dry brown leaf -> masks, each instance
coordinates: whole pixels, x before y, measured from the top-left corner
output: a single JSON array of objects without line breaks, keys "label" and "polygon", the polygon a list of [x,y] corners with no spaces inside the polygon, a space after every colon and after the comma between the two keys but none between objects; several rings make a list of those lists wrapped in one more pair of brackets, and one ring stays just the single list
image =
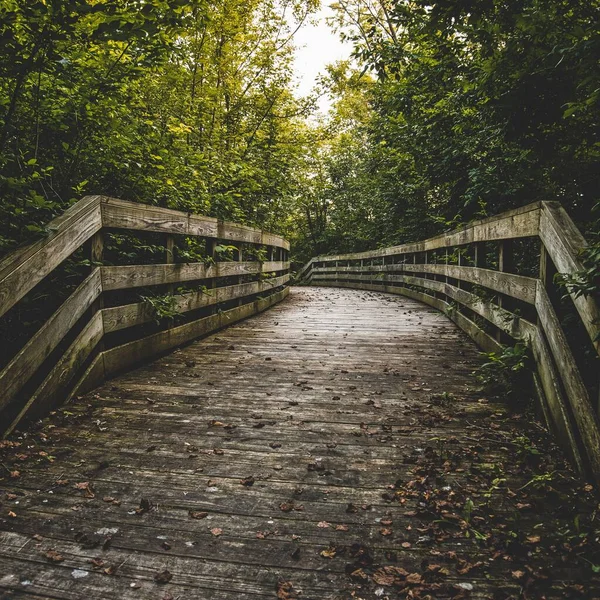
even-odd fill
[{"label": "dry brown leaf", "polygon": [[54,549],[48,549],[45,554],[46,558],[52,562],[56,562],[56,563],[64,561],[64,557]]},{"label": "dry brown leaf", "polygon": [[195,511],[190,510],[188,513],[191,518],[199,520],[202,519],[206,518],[209,514],[207,512]]}]

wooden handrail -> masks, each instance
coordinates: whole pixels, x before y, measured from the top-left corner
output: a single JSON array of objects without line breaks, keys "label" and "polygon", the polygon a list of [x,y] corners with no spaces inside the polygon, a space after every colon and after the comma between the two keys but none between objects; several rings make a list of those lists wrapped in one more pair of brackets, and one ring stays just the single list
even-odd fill
[{"label": "wooden handrail", "polygon": [[[267,308],[287,295],[289,278],[288,241],[280,236],[247,226],[174,210],[99,196],[88,196],[79,201],[47,226],[48,236],[13,253],[0,262],[0,318],[17,305],[32,289],[86,243],[90,245],[93,264],[102,257],[103,231],[119,229],[152,232],[165,234],[165,265],[94,266],[90,274],[0,371],[0,432],[6,434],[13,430],[24,417],[30,418],[42,415],[59,401],[96,385],[116,372],[192,339]],[[133,347],[130,334],[125,345],[116,337],[119,331],[142,326],[156,320],[155,311],[147,301],[103,307],[103,297],[107,291],[154,287],[171,289],[173,311],[188,319],[186,323],[171,323],[165,330],[149,335],[141,330]],[[208,257],[206,263],[174,263],[173,246],[176,235],[201,237],[207,240]],[[219,262],[215,247],[220,240],[240,244],[236,261]],[[242,260],[243,246],[265,247],[270,261]],[[205,286],[173,295],[173,285],[197,281],[207,282]],[[202,309],[210,314],[186,317]],[[108,347],[104,341],[109,333],[112,337]]]},{"label": "wooden handrail", "polygon": [[[476,341],[485,351],[500,351],[503,339],[521,340],[529,346],[536,364],[534,379],[540,405],[548,425],[580,471],[589,470],[600,484],[600,426],[595,401],[585,384],[581,369],[570,346],[550,297],[556,294],[552,265],[560,274],[573,275],[582,269],[581,253],[587,246],[585,240],[560,204],[555,202],[537,202],[527,206],[463,226],[459,229],[419,242],[357,253],[313,257],[295,277],[298,283],[376,290],[405,295],[427,303],[443,311]],[[512,239],[538,238],[541,256],[538,276],[534,277],[515,274],[507,267],[511,258]],[[579,296],[567,288],[591,345],[600,350],[600,311],[595,299],[589,296]],[[484,245],[487,241],[498,244],[498,269],[486,265]],[[464,264],[461,252],[474,251],[474,264]],[[457,264],[449,264],[449,250],[456,250]],[[480,326],[478,318],[483,318],[488,325]],[[483,299],[480,289],[487,290]],[[517,310],[521,302],[523,311]]]}]

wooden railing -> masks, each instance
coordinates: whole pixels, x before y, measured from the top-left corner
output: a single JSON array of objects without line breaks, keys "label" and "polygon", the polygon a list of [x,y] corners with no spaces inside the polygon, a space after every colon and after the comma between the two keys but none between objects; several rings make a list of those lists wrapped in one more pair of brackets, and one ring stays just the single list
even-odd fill
[{"label": "wooden railing", "polygon": [[[593,298],[569,292],[555,282],[555,273],[572,274],[582,269],[580,255],[587,243],[564,210],[556,202],[540,202],[465,226],[458,230],[416,243],[352,254],[313,257],[296,276],[296,281],[310,284],[365,289],[401,294],[424,302],[444,312],[486,352],[501,352],[502,346],[521,341],[529,347],[535,363],[534,385],[546,422],[579,470],[591,472],[600,483],[600,431],[598,417],[598,359],[600,323],[598,306]],[[569,325],[563,327],[561,319],[569,318]]]},{"label": "wooden railing", "polygon": [[[49,225],[47,237],[10,255],[0,263],[0,318],[9,318],[34,288],[83,248],[89,259],[88,275],[60,306],[7,361],[0,373],[0,431],[7,435],[22,420],[41,416],[58,404],[94,387],[110,376],[179,345],[268,308],[288,294],[289,264],[288,259],[289,243],[281,237],[252,228],[207,217],[99,196],[91,196],[82,199]],[[130,265],[103,265],[105,234],[107,230],[114,233],[121,229],[163,234],[164,258],[160,264]],[[204,262],[178,262],[175,250],[182,237],[204,243]],[[151,301],[140,299],[140,288],[161,294],[169,300],[169,311],[177,316],[161,321]],[[228,260],[221,260],[219,250],[227,248]],[[186,289],[174,290],[175,285],[183,283]],[[245,253],[255,260],[243,260]]]}]

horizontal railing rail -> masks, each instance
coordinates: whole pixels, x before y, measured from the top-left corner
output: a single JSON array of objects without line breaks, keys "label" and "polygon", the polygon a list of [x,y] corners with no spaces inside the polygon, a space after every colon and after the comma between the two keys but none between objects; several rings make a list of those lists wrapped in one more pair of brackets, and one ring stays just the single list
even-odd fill
[{"label": "horizontal railing rail", "polygon": [[[78,252],[85,251],[90,273],[6,362],[0,373],[0,431],[6,436],[23,420],[40,417],[58,404],[94,387],[113,375],[189,341],[264,310],[287,296],[289,277],[288,242],[282,237],[250,227],[193,214],[100,196],[90,196],[82,199],[48,225],[46,237],[9,255],[0,264],[0,318],[8,320],[47,277],[56,274],[59,287],[65,275],[57,272]],[[162,234],[163,264],[109,265],[104,261],[106,232],[124,234],[129,230],[137,233]],[[199,262],[177,262],[175,250],[181,237],[204,243],[204,255]],[[168,317],[161,316],[150,299],[141,296],[140,290],[159,290],[158,299],[168,299]],[[220,259],[219,244],[226,244],[228,259]]]},{"label": "horizontal railing rail", "polygon": [[[600,429],[598,417],[598,356],[600,336],[600,312],[594,297],[579,294],[568,286],[559,286],[554,274],[574,275],[583,269],[581,254],[588,244],[558,202],[539,202],[503,214],[466,225],[459,229],[419,242],[357,253],[314,257],[295,275],[298,283],[365,289],[401,294],[424,302],[444,312],[486,352],[500,352],[505,345],[520,341],[529,347],[535,363],[534,386],[545,420],[580,472],[591,472],[600,483]],[[567,314],[572,326],[564,327],[561,320]]]}]

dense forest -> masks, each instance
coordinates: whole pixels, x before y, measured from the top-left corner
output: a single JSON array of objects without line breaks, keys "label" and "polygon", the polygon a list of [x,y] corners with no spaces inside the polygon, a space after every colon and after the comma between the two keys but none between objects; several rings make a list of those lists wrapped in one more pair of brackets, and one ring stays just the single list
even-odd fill
[{"label": "dense forest", "polygon": [[[559,200],[591,234],[595,228],[600,149],[598,125],[600,39],[597,22],[599,0],[529,0],[498,3],[487,0],[342,0],[333,5],[335,16],[330,25],[354,47],[350,59],[330,65],[312,97],[298,98],[294,91],[294,35],[318,9],[318,0],[30,0],[3,0],[0,4],[0,34],[4,43],[0,59],[0,254],[6,254],[19,245],[43,235],[45,223],[83,195],[97,193],[234,220],[285,234],[292,240],[296,260],[300,262],[317,253],[366,249],[422,238],[462,222],[539,200]],[[329,94],[333,103],[329,115],[316,117],[316,94]]]}]

